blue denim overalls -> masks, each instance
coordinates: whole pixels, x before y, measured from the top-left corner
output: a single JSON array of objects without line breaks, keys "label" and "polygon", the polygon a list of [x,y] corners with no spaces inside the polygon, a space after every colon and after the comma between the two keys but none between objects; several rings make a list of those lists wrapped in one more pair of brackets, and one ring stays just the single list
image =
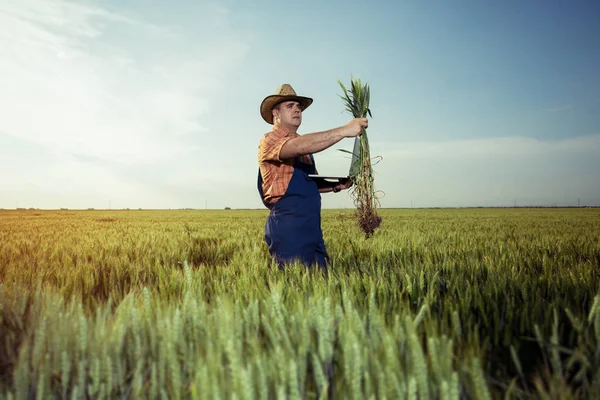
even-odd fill
[{"label": "blue denim overalls", "polygon": [[273,205],[265,203],[262,188],[263,181],[259,168],[258,177],[258,190],[264,205],[271,210],[265,224],[264,238],[268,246],[269,252],[278,264],[278,268],[283,270],[285,263],[292,262],[297,259],[309,267],[316,265],[326,271],[329,258],[326,250],[321,227],[321,196],[315,181],[308,177],[308,174],[315,174],[316,170],[312,154],[311,157],[312,164],[307,164],[301,161],[298,156],[294,161],[294,171],[285,194]]}]

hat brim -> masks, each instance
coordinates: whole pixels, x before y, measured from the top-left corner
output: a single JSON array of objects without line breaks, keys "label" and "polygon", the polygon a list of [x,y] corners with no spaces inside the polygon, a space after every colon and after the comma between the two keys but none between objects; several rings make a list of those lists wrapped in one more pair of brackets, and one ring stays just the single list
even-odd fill
[{"label": "hat brim", "polygon": [[263,119],[269,124],[273,124],[273,120],[272,111],[273,107],[282,102],[289,101],[298,101],[301,106],[301,110],[303,111],[311,105],[314,99],[308,97],[293,95],[270,95],[265,98],[261,104],[260,108],[260,112]]}]

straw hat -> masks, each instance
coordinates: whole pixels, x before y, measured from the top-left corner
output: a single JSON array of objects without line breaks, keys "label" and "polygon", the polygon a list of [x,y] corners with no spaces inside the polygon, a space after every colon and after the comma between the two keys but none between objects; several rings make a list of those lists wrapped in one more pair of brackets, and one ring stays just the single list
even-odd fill
[{"label": "straw hat", "polygon": [[260,108],[260,112],[263,119],[269,124],[273,124],[272,108],[279,103],[286,101],[295,100],[300,102],[302,112],[312,104],[313,99],[308,97],[298,96],[290,84],[282,84],[276,91],[274,95],[267,96],[262,102]]}]

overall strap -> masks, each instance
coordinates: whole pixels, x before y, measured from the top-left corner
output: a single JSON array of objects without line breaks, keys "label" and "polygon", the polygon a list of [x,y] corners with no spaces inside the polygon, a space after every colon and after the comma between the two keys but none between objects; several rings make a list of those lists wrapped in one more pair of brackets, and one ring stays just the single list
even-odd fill
[{"label": "overall strap", "polygon": [[261,173],[260,168],[258,168],[257,187],[257,189],[258,191],[264,206],[267,208],[271,209],[271,205],[265,202],[264,199],[264,195],[262,185],[263,185],[263,181]]},{"label": "overall strap", "polygon": [[258,168],[257,187],[257,189],[261,197],[263,197],[263,191],[262,187],[263,181],[261,173],[260,168]]}]

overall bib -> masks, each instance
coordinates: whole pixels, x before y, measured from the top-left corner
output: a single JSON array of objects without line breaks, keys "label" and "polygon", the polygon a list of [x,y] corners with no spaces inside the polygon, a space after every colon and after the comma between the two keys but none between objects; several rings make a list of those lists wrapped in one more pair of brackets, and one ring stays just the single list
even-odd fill
[{"label": "overall bib", "polygon": [[276,261],[279,269],[284,270],[284,264],[298,260],[310,267],[316,265],[325,270],[329,258],[326,250],[321,227],[321,198],[316,182],[307,176],[315,173],[314,159],[311,154],[312,164],[307,164],[301,161],[298,156],[294,161],[294,171],[285,194],[273,205],[265,203],[262,187],[263,180],[259,168],[258,177],[258,190],[264,205],[271,210],[265,224],[264,239],[268,246],[269,252]]}]

